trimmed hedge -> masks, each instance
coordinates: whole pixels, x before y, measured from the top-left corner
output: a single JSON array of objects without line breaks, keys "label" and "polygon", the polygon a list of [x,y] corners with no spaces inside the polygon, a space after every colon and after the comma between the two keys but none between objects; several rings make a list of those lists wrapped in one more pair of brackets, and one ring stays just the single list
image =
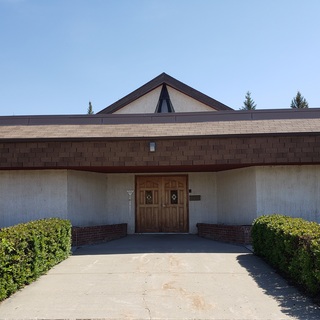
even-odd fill
[{"label": "trimmed hedge", "polygon": [[260,217],[254,221],[252,229],[253,248],[255,253],[263,258],[274,267],[279,270],[290,279],[312,295],[319,295],[320,291],[320,227],[318,223],[306,221],[300,218],[296,218],[280,215],[269,215]]},{"label": "trimmed hedge", "polygon": [[49,269],[69,256],[71,249],[71,223],[67,220],[54,218],[35,221],[6,228],[0,230],[0,302],[25,285],[30,283],[49,270]]}]

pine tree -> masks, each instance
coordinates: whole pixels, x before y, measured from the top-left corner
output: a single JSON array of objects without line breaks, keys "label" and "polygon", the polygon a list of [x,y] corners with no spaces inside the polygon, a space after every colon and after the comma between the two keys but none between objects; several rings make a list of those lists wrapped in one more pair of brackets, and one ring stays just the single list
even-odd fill
[{"label": "pine tree", "polygon": [[89,100],[89,105],[87,110],[87,114],[94,114],[94,113],[91,102]]},{"label": "pine tree", "polygon": [[299,91],[298,91],[294,99],[292,99],[291,104],[291,108],[309,108],[307,100],[303,97]]},{"label": "pine tree", "polygon": [[241,110],[254,110],[256,109],[256,105],[254,101],[251,97],[251,93],[248,91],[246,94],[245,99],[244,103],[243,101],[244,106],[239,109]]}]

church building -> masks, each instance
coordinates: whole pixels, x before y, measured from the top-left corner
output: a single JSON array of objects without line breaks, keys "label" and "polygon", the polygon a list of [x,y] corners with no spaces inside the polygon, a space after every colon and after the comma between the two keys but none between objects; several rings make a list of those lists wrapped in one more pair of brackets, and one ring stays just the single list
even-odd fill
[{"label": "church building", "polygon": [[127,233],[198,233],[199,226],[224,226],[236,227],[251,225],[254,219],[265,214],[278,213],[320,222],[320,108],[237,111],[164,73],[94,115],[11,116],[0,116],[0,228],[47,217],[59,217],[71,220],[73,226],[81,228],[118,225],[125,225]]}]

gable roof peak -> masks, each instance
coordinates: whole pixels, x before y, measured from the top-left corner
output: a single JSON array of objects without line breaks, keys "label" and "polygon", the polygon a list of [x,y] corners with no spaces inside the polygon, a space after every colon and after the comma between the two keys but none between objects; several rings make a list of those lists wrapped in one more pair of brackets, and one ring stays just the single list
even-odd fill
[{"label": "gable roof peak", "polygon": [[134,91],[123,98],[114,103],[97,113],[100,114],[109,114],[113,113],[122,108],[163,84],[165,84],[198,101],[210,107],[214,110],[220,111],[221,110],[233,110],[233,109],[189,86],[163,72],[159,75],[148,82]]},{"label": "gable roof peak", "polygon": [[171,80],[169,80],[170,78],[174,79],[171,76],[164,72],[163,72],[157,76],[150,81],[148,82],[157,81],[158,81],[160,85],[164,83],[166,83]]},{"label": "gable roof peak", "polygon": [[163,72],[158,76],[164,76],[162,77],[168,76],[168,74],[164,72]]}]

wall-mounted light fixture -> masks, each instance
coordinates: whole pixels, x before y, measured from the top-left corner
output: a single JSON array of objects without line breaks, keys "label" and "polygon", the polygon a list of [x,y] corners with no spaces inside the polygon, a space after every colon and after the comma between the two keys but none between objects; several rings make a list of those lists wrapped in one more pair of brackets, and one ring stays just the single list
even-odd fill
[{"label": "wall-mounted light fixture", "polygon": [[150,142],[149,145],[149,151],[151,152],[155,152],[156,150],[156,142]]}]

